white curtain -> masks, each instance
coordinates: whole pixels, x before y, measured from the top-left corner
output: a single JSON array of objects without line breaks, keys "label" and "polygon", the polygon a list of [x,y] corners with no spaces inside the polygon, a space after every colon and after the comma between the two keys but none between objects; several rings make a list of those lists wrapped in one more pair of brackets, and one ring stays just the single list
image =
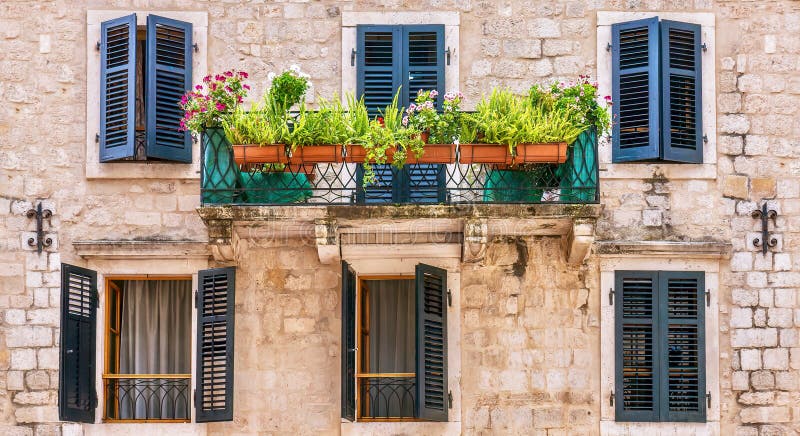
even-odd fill
[{"label": "white curtain", "polygon": [[[122,297],[122,321],[120,339],[120,374],[187,374],[191,372],[191,280],[130,280],[124,282]],[[190,388],[187,382],[172,380],[142,380],[134,388],[120,389],[120,419],[173,418],[188,417],[187,410]],[[176,383],[186,383],[184,388]]]},{"label": "white curtain", "polygon": [[[414,373],[416,369],[416,300],[414,280],[377,280],[368,282],[369,290],[370,327],[369,350],[369,373]],[[413,409],[415,393],[413,387],[414,378],[380,379],[370,385],[369,394],[372,399],[369,403],[370,413],[374,416],[390,417],[413,416]]]}]

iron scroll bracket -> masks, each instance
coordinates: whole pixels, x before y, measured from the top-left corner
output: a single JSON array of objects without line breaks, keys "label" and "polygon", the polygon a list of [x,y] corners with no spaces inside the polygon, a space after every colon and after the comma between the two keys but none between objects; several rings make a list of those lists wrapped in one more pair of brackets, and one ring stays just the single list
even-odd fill
[{"label": "iron scroll bracket", "polygon": [[777,227],[777,213],[775,210],[769,209],[766,202],[764,202],[760,210],[754,210],[751,215],[755,219],[761,219],[761,238],[757,237],[753,239],[753,245],[756,247],[761,247],[762,254],[766,255],[770,248],[777,246],[777,239],[770,235],[769,225],[770,219],[773,221],[773,225]]},{"label": "iron scroll bracket", "polygon": [[29,209],[26,213],[27,218],[36,218],[36,237],[28,238],[27,242],[29,246],[36,246],[38,254],[41,254],[44,247],[48,247],[52,245],[52,238],[46,237],[43,228],[43,219],[49,219],[52,215],[52,211],[48,209],[43,209],[41,202],[40,202],[35,209]]}]

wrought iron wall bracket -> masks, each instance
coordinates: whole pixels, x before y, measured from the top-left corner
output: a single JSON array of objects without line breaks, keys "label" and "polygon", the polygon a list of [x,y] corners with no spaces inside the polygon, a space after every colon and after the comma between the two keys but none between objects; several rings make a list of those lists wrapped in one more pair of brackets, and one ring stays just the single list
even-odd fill
[{"label": "wrought iron wall bracket", "polygon": [[777,245],[777,239],[770,235],[769,224],[770,219],[772,219],[774,225],[777,225],[776,219],[778,213],[774,210],[768,209],[766,201],[762,206],[760,210],[754,210],[751,215],[753,218],[761,220],[761,237],[753,238],[753,245],[756,247],[761,247],[763,255],[766,255],[770,248]]},{"label": "wrought iron wall bracket", "polygon": [[26,213],[27,218],[36,218],[36,237],[28,238],[27,242],[29,246],[36,246],[39,254],[42,252],[44,247],[48,247],[52,245],[52,238],[46,237],[43,228],[43,219],[49,219],[52,215],[52,211],[48,209],[43,210],[41,202],[40,202],[35,209],[29,209]]}]

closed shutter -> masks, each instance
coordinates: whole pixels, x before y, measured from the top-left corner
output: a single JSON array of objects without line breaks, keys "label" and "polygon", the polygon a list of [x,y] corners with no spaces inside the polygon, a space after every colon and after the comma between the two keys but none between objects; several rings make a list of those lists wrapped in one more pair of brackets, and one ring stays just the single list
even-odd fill
[{"label": "closed shutter", "polygon": [[356,278],[346,261],[342,261],[342,297],[341,360],[341,417],[350,421],[355,421],[356,382],[355,375],[356,335],[355,331],[356,321]]},{"label": "closed shutter", "polygon": [[412,25],[402,27],[403,43],[403,51],[402,74],[403,96],[400,100],[400,104],[406,107],[415,100],[419,90],[435,90],[440,94],[436,101],[436,105],[440,110],[445,90],[444,25]]},{"label": "closed shutter", "polygon": [[[366,26],[362,25],[357,27],[357,49],[358,55],[357,96],[363,96],[365,104],[371,117],[376,115],[386,106],[392,103],[393,97],[401,83],[401,69],[402,59],[400,26]],[[403,105],[402,98],[398,104]]]},{"label": "closed shutter", "polygon": [[386,204],[399,202],[399,197],[400,186],[398,182],[400,179],[399,174],[401,171],[388,164],[372,164],[372,169],[375,175],[375,182],[364,187],[364,171],[363,166],[359,164],[356,168],[356,178],[357,182],[356,201],[360,204]]},{"label": "closed shutter", "polygon": [[94,423],[97,398],[95,387],[95,356],[97,292],[97,277],[94,271],[62,263],[61,288],[60,363],[59,374],[59,420],[90,423]]},{"label": "closed shutter", "polygon": [[659,421],[659,366],[661,359],[658,347],[658,272],[617,271],[615,289],[621,293],[615,305],[615,339],[616,343],[615,358],[615,415],[617,421]]},{"label": "closed shutter", "polygon": [[658,159],[660,155],[660,103],[659,44],[658,17],[622,23],[612,25],[612,109],[613,118],[612,143],[613,162],[622,162],[639,160]]},{"label": "closed shutter", "polygon": [[449,397],[447,373],[447,283],[445,270],[424,264],[417,264],[416,269],[416,314],[417,318],[416,337],[417,346],[416,383],[417,396],[415,415],[420,419],[443,422],[448,420]]},{"label": "closed shutter", "polygon": [[99,137],[100,163],[134,156],[135,141],[136,43],[136,15],[132,14],[101,23],[100,72],[100,130]]},{"label": "closed shutter", "polygon": [[191,87],[192,75],[192,24],[149,14],[147,22],[146,93],[146,113],[147,157],[189,163],[193,160],[190,133],[179,131],[180,121],[184,113],[179,106],[182,95]]},{"label": "closed shutter", "polygon": [[700,25],[684,23],[665,20],[661,22],[661,74],[663,115],[662,119],[663,125],[662,129],[663,159],[671,161],[694,163],[702,163],[703,159],[702,107],[701,100],[701,56]]},{"label": "closed shutter", "polygon": [[233,417],[234,354],[235,268],[230,267],[198,271],[197,312],[197,359],[195,401],[196,422],[231,421]]},{"label": "closed shutter", "polygon": [[661,348],[665,351],[662,358],[662,368],[661,391],[667,393],[661,404],[661,421],[705,422],[706,416],[705,387],[705,373],[704,274],[700,272],[659,272],[661,299],[659,305],[662,309],[660,331]]},{"label": "closed shutter", "polygon": [[433,164],[417,164],[413,165],[405,165],[402,171],[403,175],[403,181],[400,185],[402,189],[401,197],[402,201],[412,203],[441,203],[446,201],[445,165]]}]

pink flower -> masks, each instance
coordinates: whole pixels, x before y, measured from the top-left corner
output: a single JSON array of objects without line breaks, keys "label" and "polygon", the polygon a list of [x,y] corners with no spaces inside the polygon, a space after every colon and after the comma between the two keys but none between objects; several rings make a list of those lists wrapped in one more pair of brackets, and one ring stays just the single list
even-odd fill
[{"label": "pink flower", "polygon": [[402,125],[404,126],[408,126],[409,121],[409,117],[408,116],[404,116],[402,119]]},{"label": "pink flower", "polygon": [[203,78],[203,82],[207,83],[211,81],[211,75],[208,75]]},{"label": "pink flower", "polygon": [[248,73],[242,71],[242,72],[239,73],[239,74],[242,78],[246,78],[245,79],[249,77],[248,74]]},{"label": "pink flower", "polygon": [[606,95],[604,98],[607,103],[611,101],[612,97],[610,95]]},{"label": "pink flower", "polygon": [[215,80],[218,81],[224,81],[225,79],[225,77],[221,75],[215,75]]},{"label": "pink flower", "polygon": [[431,98],[436,98],[438,95],[438,91],[436,90],[431,90],[429,96]]},{"label": "pink flower", "polygon": [[220,111],[224,111],[226,108],[226,106],[224,104],[220,103],[216,103],[216,109]]},{"label": "pink flower", "polygon": [[243,87],[243,89],[249,90],[251,89],[249,85],[245,84],[241,86]]},{"label": "pink flower", "polygon": [[233,91],[233,89],[229,86],[225,86],[225,88],[224,88],[226,92],[232,93]]},{"label": "pink flower", "polygon": [[197,89],[198,91],[203,89],[203,86],[201,85],[196,85],[195,87],[196,91]]},{"label": "pink flower", "polygon": [[241,96],[237,96],[237,101],[238,103],[242,103],[243,102],[243,98]]},{"label": "pink flower", "polygon": [[233,73],[231,71],[227,71],[223,73],[225,75],[223,76],[232,77],[233,75]]},{"label": "pink flower", "polygon": [[181,98],[181,103],[182,105],[186,105],[188,101],[188,99],[186,95],[183,95]]}]

